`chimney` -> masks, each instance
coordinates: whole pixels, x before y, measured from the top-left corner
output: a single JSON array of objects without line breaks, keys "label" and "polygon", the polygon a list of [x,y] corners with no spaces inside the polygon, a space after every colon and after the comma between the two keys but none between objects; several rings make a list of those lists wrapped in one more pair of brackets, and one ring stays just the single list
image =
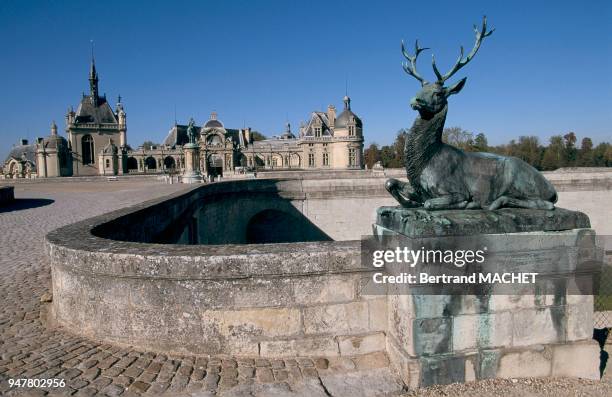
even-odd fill
[{"label": "chimney", "polygon": [[329,105],[327,111],[327,116],[329,121],[330,127],[334,127],[335,123],[336,115],[336,109],[334,105]]},{"label": "chimney", "polygon": [[27,145],[28,145],[28,139],[22,139],[21,138],[20,143],[22,146]]},{"label": "chimney", "polygon": [[253,142],[252,140],[251,129],[250,127],[249,127],[245,129],[245,137],[248,144],[249,142],[249,144]]}]

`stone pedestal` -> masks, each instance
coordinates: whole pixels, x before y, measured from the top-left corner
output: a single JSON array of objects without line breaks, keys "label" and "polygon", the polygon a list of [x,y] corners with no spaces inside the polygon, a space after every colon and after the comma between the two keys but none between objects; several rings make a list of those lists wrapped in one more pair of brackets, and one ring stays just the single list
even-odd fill
[{"label": "stone pedestal", "polygon": [[181,177],[181,183],[202,183],[202,177],[199,168],[199,145],[195,144],[188,143],[183,146],[185,160],[185,164],[184,171]]},{"label": "stone pedestal", "polygon": [[[595,235],[585,214],[562,209],[550,210],[504,209],[496,211],[473,210],[431,211],[393,207],[380,207],[373,233],[379,240],[398,239],[413,249],[432,247],[461,250],[465,244],[486,249],[487,262],[471,269],[481,272],[538,272],[536,285],[494,285],[478,294],[436,294],[426,289],[419,293],[420,285],[388,285],[388,314],[387,349],[391,364],[406,384],[415,387],[492,378],[567,376],[599,379],[599,346],[592,340],[593,326],[593,296],[576,286],[592,283],[593,274],[581,273],[585,262],[596,263],[598,252]],[[387,275],[397,271],[385,268]],[[459,271],[470,272],[467,265]]]}]

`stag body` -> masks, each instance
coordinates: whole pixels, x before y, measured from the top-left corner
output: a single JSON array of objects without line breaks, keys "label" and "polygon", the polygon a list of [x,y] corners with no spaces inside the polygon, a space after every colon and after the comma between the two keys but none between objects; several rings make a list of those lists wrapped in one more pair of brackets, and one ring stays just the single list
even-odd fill
[{"label": "stag body", "polygon": [[438,80],[434,83],[427,83],[416,71],[416,58],[426,48],[420,48],[416,42],[414,56],[408,55],[402,42],[402,51],[409,62],[403,65],[406,72],[414,77],[422,83],[422,88],[411,101],[411,107],[420,113],[407,136],[404,152],[406,168],[409,184],[390,178],[384,186],[403,207],[415,207],[422,206],[428,209],[476,209],[485,208],[493,210],[504,206],[545,209],[552,209],[557,199],[556,189],[537,170],[518,158],[508,157],[487,153],[466,152],[442,142],[442,134],[447,112],[447,97],[459,92],[465,84],[466,77],[451,87],[444,87],[444,81],[469,62],[478,50],[483,39],[493,32],[487,31],[485,18],[481,31],[476,29],[476,44],[468,56],[463,59],[463,49],[454,67],[445,75],[440,74],[432,57],[432,65]]}]

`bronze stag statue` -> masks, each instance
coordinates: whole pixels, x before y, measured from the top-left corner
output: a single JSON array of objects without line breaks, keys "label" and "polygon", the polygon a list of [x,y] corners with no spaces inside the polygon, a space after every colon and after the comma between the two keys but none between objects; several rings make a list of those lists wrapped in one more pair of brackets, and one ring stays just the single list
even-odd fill
[{"label": "bronze stag statue", "polygon": [[386,180],[385,187],[402,206],[407,208],[420,207],[430,210],[455,209],[485,209],[494,210],[504,207],[514,207],[540,209],[553,209],[558,196],[551,183],[537,170],[520,159],[481,152],[466,152],[443,142],[442,137],[448,106],[447,100],[450,95],[459,93],[466,83],[466,77],[450,87],[444,87],[444,82],[473,59],[485,38],[491,35],[495,29],[487,30],[486,17],[484,17],[481,30],[474,26],[476,37],[475,45],[465,59],[462,46],[459,58],[449,72],[443,75],[439,71],[432,55],[432,68],[438,80],[430,84],[417,71],[416,64],[418,55],[427,48],[421,48],[416,40],[414,57],[407,52],[403,42],[401,47],[403,55],[409,61],[402,64],[405,72],[418,80],[423,87],[411,101],[411,107],[420,112],[406,138],[404,152],[405,166],[409,183],[393,179]]}]

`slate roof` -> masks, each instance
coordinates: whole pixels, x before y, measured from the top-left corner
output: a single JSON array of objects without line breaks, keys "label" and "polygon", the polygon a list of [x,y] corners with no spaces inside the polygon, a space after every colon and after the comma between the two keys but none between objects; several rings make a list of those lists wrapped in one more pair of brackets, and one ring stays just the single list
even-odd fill
[{"label": "slate roof", "polygon": [[29,161],[35,164],[36,162],[36,144],[29,144],[27,145],[18,145],[13,147],[9,153],[5,161],[6,162],[12,159],[21,160],[25,152],[25,158]]},{"label": "slate roof", "polygon": [[302,136],[314,136],[314,125],[316,121],[320,121],[322,129],[322,136],[333,136],[333,132],[329,126],[329,120],[325,112],[314,111],[312,114],[309,122],[306,127],[302,131]]},{"label": "slate roof", "polygon": [[76,112],[75,123],[94,123],[98,124],[105,123],[112,123],[117,124],[118,122],[116,117],[105,97],[98,97],[98,106],[95,106],[92,101],[90,96],[84,96],[81,101]]},{"label": "slate roof", "polygon": [[351,119],[354,118],[356,126],[358,127],[362,127],[362,122],[350,109],[346,109],[336,118],[335,123],[335,128],[345,128]]}]

